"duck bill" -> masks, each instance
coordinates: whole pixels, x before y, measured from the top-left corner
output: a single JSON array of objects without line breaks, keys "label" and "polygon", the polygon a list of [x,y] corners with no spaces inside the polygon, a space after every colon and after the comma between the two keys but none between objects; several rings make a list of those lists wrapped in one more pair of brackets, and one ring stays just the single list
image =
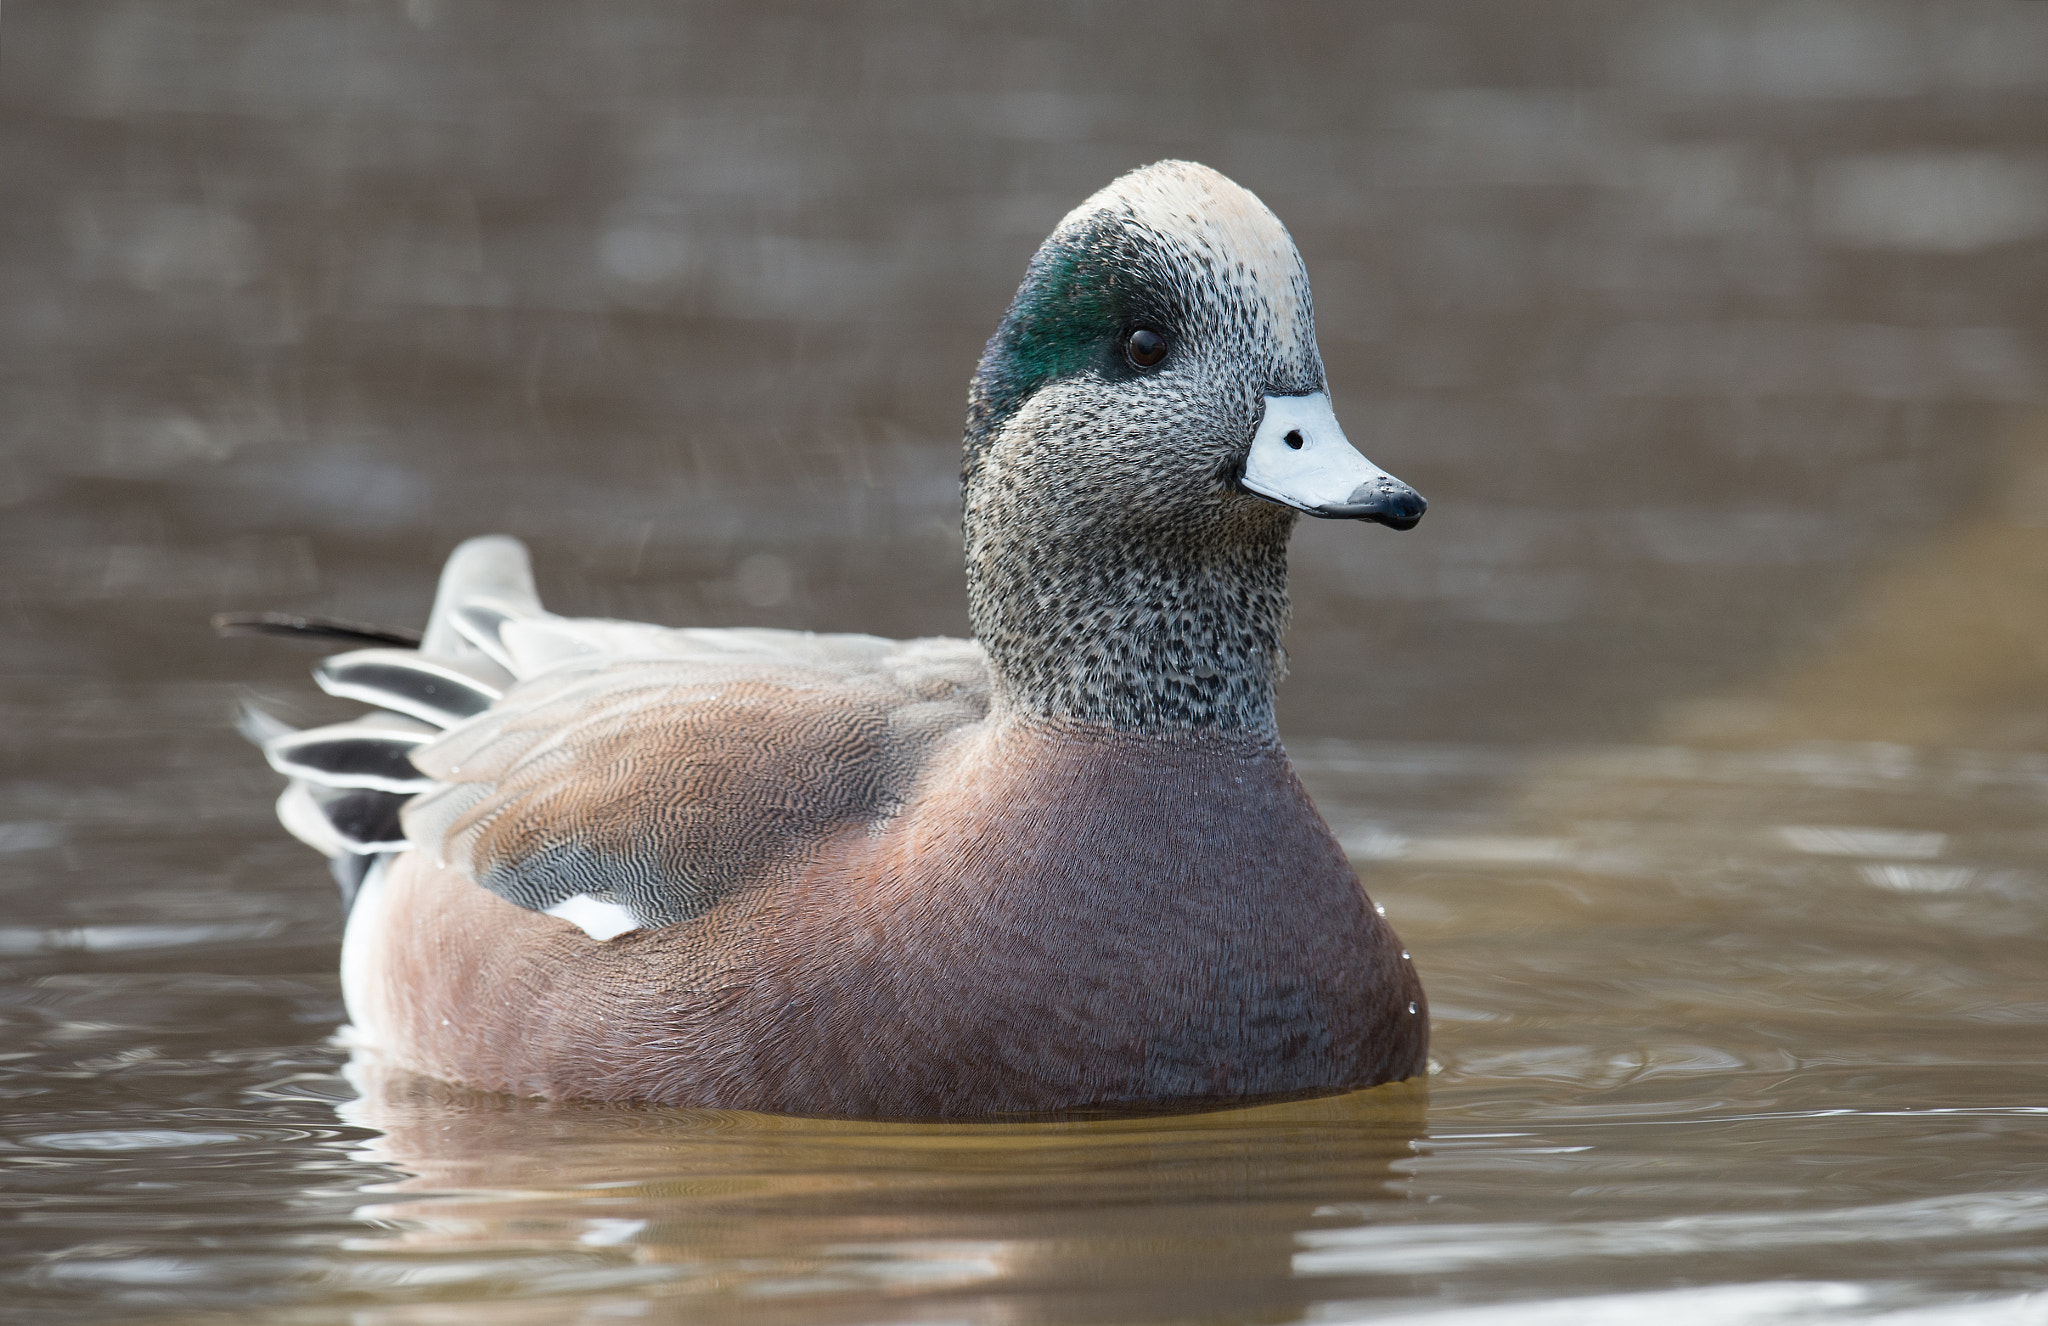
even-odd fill
[{"label": "duck bill", "polygon": [[1257,495],[1318,518],[1371,520],[1397,530],[1412,529],[1419,521],[1427,505],[1420,494],[1370,462],[1346,440],[1325,392],[1304,395],[1266,396],[1262,418],[1254,435],[1241,478],[1242,487]]}]

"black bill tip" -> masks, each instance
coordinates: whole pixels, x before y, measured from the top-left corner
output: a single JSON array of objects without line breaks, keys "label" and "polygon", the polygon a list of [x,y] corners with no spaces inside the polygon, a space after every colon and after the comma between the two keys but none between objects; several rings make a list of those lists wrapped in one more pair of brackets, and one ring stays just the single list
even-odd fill
[{"label": "black bill tip", "polygon": [[1427,508],[1427,501],[1411,487],[1389,478],[1358,485],[1343,503],[1323,505],[1309,513],[1326,519],[1358,519],[1379,523],[1400,532],[1416,527]]}]

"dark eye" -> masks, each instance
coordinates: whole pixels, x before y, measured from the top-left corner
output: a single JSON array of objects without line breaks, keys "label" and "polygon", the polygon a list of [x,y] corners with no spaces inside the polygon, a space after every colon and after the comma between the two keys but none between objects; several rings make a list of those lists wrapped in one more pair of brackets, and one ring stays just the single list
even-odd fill
[{"label": "dark eye", "polygon": [[1168,350],[1168,342],[1162,334],[1147,328],[1140,328],[1130,333],[1125,345],[1126,356],[1133,365],[1142,368],[1154,367],[1163,360]]}]

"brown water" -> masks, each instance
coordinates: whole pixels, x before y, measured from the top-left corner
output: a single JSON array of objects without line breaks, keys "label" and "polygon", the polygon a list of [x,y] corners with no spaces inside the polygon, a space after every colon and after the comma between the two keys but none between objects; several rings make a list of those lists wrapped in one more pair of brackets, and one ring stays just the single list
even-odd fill
[{"label": "brown water", "polygon": [[[1003,7],[12,0],[0,12],[0,741],[0,1300],[9,1319],[451,1322],[2048,1322],[2048,290],[2048,5],[2011,0]],[[226,728],[239,685],[318,716],[299,650],[206,636],[211,611],[272,606],[416,623],[446,547],[483,529],[529,538],[548,602],[565,612],[915,634],[964,630],[953,475],[965,380],[1033,245],[1071,204],[1128,166],[1170,154],[1204,159],[1255,189],[1290,223],[1310,264],[1335,398],[1352,438],[1433,502],[1417,532],[1304,526],[1282,724],[1314,793],[1412,950],[1433,998],[1436,1067],[1427,1080],[1353,1097],[1175,1118],[925,1128],[538,1104],[348,1075],[334,968],[340,921],[323,870],[271,820],[272,778]]]}]

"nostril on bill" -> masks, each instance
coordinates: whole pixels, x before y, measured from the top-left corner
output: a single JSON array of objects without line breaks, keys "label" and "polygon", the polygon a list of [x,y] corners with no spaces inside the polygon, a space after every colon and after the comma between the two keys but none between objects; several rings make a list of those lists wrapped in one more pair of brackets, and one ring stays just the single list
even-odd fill
[{"label": "nostril on bill", "polygon": [[1283,440],[1290,449],[1299,450],[1304,446],[1304,439],[1299,430],[1292,430],[1286,434]]}]

